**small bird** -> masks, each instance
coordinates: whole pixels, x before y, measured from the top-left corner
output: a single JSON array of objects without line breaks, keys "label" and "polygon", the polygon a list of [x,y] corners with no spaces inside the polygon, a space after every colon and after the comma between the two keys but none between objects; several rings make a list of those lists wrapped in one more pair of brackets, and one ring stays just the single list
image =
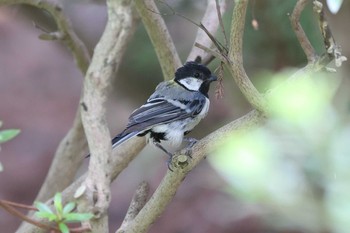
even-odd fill
[{"label": "small bird", "polygon": [[192,143],[197,140],[191,138],[189,139],[183,137],[187,134],[208,114],[210,101],[208,95],[210,84],[218,79],[206,66],[193,61],[185,63],[182,67],[178,68],[175,73],[175,79],[161,82],[156,88],[155,91],[149,98],[146,103],[131,113],[129,121],[124,131],[123,131],[112,139],[112,148],[116,147],[122,143],[135,136],[146,136],[147,142],[152,143],[167,154],[169,156],[168,167],[171,171],[169,165],[172,158],[172,153],[168,152],[161,144],[162,141],[167,141],[175,147],[179,147],[184,139]]}]

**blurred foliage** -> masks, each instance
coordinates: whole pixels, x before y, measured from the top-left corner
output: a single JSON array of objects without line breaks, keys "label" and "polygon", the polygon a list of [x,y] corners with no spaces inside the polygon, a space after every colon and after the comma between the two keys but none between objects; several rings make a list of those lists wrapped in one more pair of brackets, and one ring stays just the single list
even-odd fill
[{"label": "blurred foliage", "polygon": [[62,233],[69,233],[70,231],[66,223],[72,223],[86,221],[92,218],[94,214],[88,213],[77,213],[72,211],[76,208],[76,204],[74,202],[70,202],[63,206],[62,199],[62,193],[56,193],[54,198],[54,202],[53,203],[56,211],[52,211],[50,207],[46,204],[42,202],[35,202],[35,207],[39,210],[35,212],[35,216],[37,217],[46,219],[52,222],[55,222]]},{"label": "blurred foliage", "polygon": [[218,149],[216,154],[209,158],[212,165],[227,181],[227,192],[244,201],[254,203],[266,207],[268,214],[263,216],[270,225],[277,228],[299,228],[309,232],[347,232],[350,227],[349,217],[350,213],[350,187],[348,183],[350,179],[350,149],[348,145],[350,136],[350,123],[333,108],[331,100],[339,84],[340,79],[321,73],[314,74],[313,77],[295,77],[281,85],[279,80],[283,80],[290,76],[290,72],[284,72],[273,76],[271,86],[275,87],[269,98],[271,109],[271,116],[265,125],[246,133],[240,132],[232,134]]},{"label": "blurred foliage", "polygon": [[[8,129],[6,130],[1,130],[0,133],[0,144],[8,141],[12,139],[20,133],[20,130],[16,129]],[[0,172],[3,171],[3,167],[0,161]],[[0,127],[2,126],[2,122],[0,120]],[[1,151],[1,146],[0,149]]]}]

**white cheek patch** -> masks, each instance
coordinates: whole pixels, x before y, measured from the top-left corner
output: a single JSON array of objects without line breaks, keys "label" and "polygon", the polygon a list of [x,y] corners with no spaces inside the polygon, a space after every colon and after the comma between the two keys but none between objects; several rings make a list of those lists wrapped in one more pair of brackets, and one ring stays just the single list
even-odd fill
[{"label": "white cheek patch", "polygon": [[186,78],[179,80],[180,83],[188,89],[194,91],[198,91],[203,82],[202,80],[195,78],[191,77],[187,77],[189,78]]}]

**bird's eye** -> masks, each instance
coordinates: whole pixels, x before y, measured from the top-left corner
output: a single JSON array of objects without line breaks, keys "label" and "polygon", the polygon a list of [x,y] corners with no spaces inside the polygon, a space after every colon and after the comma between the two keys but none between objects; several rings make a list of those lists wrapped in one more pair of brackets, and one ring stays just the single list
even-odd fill
[{"label": "bird's eye", "polygon": [[194,75],[195,78],[199,78],[200,77],[200,73],[196,72]]}]

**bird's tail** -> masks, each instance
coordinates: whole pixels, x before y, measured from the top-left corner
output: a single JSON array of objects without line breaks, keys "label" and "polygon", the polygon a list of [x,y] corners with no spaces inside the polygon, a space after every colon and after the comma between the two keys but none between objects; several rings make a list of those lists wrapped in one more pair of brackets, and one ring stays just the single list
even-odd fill
[{"label": "bird's tail", "polygon": [[[136,131],[137,132],[133,132],[125,134],[124,132],[115,136],[112,140],[112,149],[116,147],[122,143],[130,139],[140,133]],[[90,154],[88,154],[85,158],[91,157],[90,156]]]},{"label": "bird's tail", "polygon": [[112,139],[112,149],[116,147],[122,143],[130,139],[139,134],[139,132],[137,131],[133,132],[131,132],[126,134],[124,133],[119,134]]}]

